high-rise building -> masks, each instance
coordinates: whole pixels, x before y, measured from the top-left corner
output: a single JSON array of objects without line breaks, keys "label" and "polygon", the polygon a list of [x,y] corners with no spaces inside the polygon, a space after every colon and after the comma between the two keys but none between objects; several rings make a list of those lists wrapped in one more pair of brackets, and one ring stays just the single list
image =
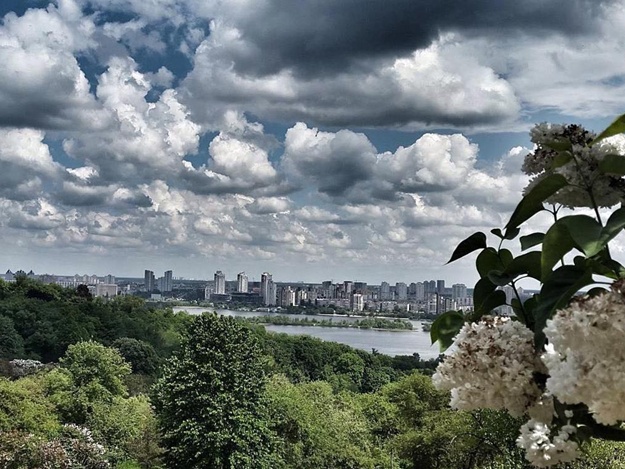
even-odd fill
[{"label": "high-rise building", "polygon": [[116,277],[113,275],[110,274],[104,277],[104,283],[109,285],[116,284]]},{"label": "high-rise building", "polygon": [[363,295],[359,293],[356,293],[351,295],[350,302],[351,310],[354,311],[363,311],[364,309],[364,299]]},{"label": "high-rise building", "polygon": [[425,295],[428,295],[433,293],[437,293],[437,286],[436,281],[432,280],[428,281],[424,281],[424,287]]},{"label": "high-rise building", "polygon": [[440,294],[443,294],[445,291],[445,280],[437,280],[436,283],[436,292]]},{"label": "high-rise building", "polygon": [[344,281],[344,292],[346,296],[346,298],[350,298],[351,295],[354,289],[354,285],[353,282],[349,281]]},{"label": "high-rise building", "polygon": [[390,287],[389,283],[385,282],[382,282],[380,288],[380,299],[383,300],[389,300],[391,297],[390,291]]},{"label": "high-rise building", "polygon": [[505,316],[512,316],[514,312],[510,305],[516,297],[515,289],[508,285],[502,286],[497,289],[503,290],[506,296],[506,305],[501,306],[496,309],[500,315]]},{"label": "high-rise building", "polygon": [[225,276],[222,271],[217,271],[214,275],[214,293],[217,294],[225,294]]},{"label": "high-rise building", "polygon": [[424,300],[425,298],[425,290],[424,283],[420,282],[416,282],[415,293],[415,298],[418,300]]},{"label": "high-rise building", "polygon": [[466,298],[467,296],[467,288],[465,284],[455,284],[453,285],[452,286],[452,300],[456,300],[462,298]]},{"label": "high-rise building", "polygon": [[95,297],[101,297],[112,298],[118,295],[118,286],[115,284],[108,284],[100,283],[95,286]]},{"label": "high-rise building", "polygon": [[395,288],[396,292],[398,301],[406,301],[407,299],[407,286],[406,284],[402,282],[397,282]]},{"label": "high-rise building", "polygon": [[268,301],[267,305],[270,306],[275,306],[276,304],[277,292],[277,288],[276,284],[272,281],[269,282],[268,295]]},{"label": "high-rise building", "polygon": [[150,270],[145,270],[144,273],[144,286],[147,293],[151,292],[155,290],[155,281],[154,272]]},{"label": "high-rise building", "polygon": [[237,290],[235,291],[242,293],[247,293],[248,291],[248,278],[245,272],[242,272],[237,275]]},{"label": "high-rise building", "polygon": [[289,286],[287,286],[282,288],[280,296],[280,306],[286,307],[291,306],[296,306],[296,292]]},{"label": "high-rise building", "polygon": [[169,270],[164,272],[162,293],[163,292],[171,292],[173,289],[173,270]]},{"label": "high-rise building", "polygon": [[276,288],[274,283],[272,279],[272,275],[265,271],[261,276],[261,297],[262,295],[264,305],[269,306],[275,306],[276,302]]}]

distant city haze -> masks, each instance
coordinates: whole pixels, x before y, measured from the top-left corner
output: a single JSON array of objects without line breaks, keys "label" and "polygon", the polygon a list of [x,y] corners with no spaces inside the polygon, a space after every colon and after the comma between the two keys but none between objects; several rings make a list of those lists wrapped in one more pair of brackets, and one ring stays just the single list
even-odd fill
[{"label": "distant city haze", "polygon": [[[314,312],[318,308],[338,309],[342,312],[385,312],[408,315],[419,313],[434,316],[450,310],[473,310],[473,290],[460,282],[447,287],[445,279],[390,283],[386,281],[376,284],[353,280],[338,281],[326,280],[319,283],[297,282],[275,282],[271,273],[263,272],[260,276],[260,281],[250,281],[246,272],[239,272],[235,279],[228,279],[222,270],[215,271],[212,281],[186,279],[174,276],[172,269],[164,271],[162,276],[157,277],[153,270],[145,269],[143,278],[122,278],[111,274],[101,277],[94,275],[80,275],[66,276],[50,274],[37,275],[33,270],[28,272],[7,270],[0,277],[9,282],[15,281],[17,277],[23,276],[76,289],[80,285],[85,285],[94,296],[111,298],[118,295],[137,295],[152,301],[201,301],[254,309],[263,308],[310,308]],[[516,292],[506,285],[504,290],[509,305]],[[511,315],[511,306],[502,306],[497,309],[502,314]],[[518,288],[518,294],[523,298],[530,297],[522,288]]]}]

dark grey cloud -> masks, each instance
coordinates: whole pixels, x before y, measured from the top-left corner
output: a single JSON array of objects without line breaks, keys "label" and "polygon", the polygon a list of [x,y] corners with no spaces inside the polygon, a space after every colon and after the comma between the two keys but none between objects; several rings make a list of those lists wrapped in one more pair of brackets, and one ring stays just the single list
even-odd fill
[{"label": "dark grey cloud", "polygon": [[561,33],[569,35],[579,35],[594,29],[594,19],[602,13],[602,4],[610,4],[616,1],[576,0],[474,0],[468,1],[446,0],[397,0],[390,2],[378,0],[299,0],[267,0],[244,17],[234,18],[235,24],[242,31],[246,41],[253,43],[262,54],[241,56],[234,66],[243,73],[258,74],[270,74],[284,68],[291,68],[304,75],[326,73],[328,69],[340,70],[350,66],[357,66],[358,59],[403,55],[418,48],[426,47],[443,31],[462,31],[470,34],[487,30],[492,34],[507,35],[517,32],[536,34]]},{"label": "dark grey cloud", "polygon": [[152,206],[152,202],[149,197],[138,189],[134,188],[119,187],[115,185],[102,186],[93,184],[91,179],[88,183],[83,181],[77,183],[70,180],[63,183],[58,190],[52,192],[51,194],[56,202],[60,203],[67,207],[105,207],[109,210],[113,209],[118,210],[125,210],[141,208],[148,208]]},{"label": "dark grey cloud", "polygon": [[58,201],[65,205],[78,207],[85,206],[94,206],[103,205],[110,201],[114,190],[112,187],[101,186],[97,187],[89,186],[84,186],[72,183],[64,183],[61,190],[56,194]]},{"label": "dark grey cloud", "polygon": [[376,158],[376,150],[364,134],[358,134],[347,131],[340,131],[335,134],[320,132],[315,129],[309,129],[303,123],[299,123],[287,131],[285,143],[286,151],[282,158],[282,163],[286,171],[303,184],[313,182],[321,193],[334,197],[345,196],[358,182],[373,180]]},{"label": "dark grey cloud", "polygon": [[343,130],[336,133],[319,131],[315,128],[308,128],[304,123],[299,123],[287,131],[282,166],[288,177],[305,187],[313,187],[320,193],[335,201],[362,204],[389,202],[401,202],[406,194],[443,193],[454,190],[463,185],[474,167],[478,148],[461,134],[448,135],[425,134],[408,147],[400,147],[394,152],[379,153],[364,134]]}]

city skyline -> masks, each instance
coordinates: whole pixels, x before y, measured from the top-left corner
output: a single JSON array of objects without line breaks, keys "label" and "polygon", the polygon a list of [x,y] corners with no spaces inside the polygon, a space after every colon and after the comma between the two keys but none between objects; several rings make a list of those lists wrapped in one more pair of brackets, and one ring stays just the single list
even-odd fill
[{"label": "city skyline", "polygon": [[[6,269],[13,274],[15,274],[20,271],[26,273],[31,273],[38,276],[79,277],[90,277],[105,278],[110,277],[114,279],[143,279],[144,283],[149,272],[152,276],[152,281],[155,286],[159,280],[167,278],[166,276],[156,278],[154,270],[144,269],[144,275],[127,275],[113,274],[109,273],[105,274],[95,272],[82,274],[78,273],[70,274],[54,272],[37,272],[32,269]],[[353,283],[364,283],[368,285],[374,285],[378,286],[384,283],[388,283],[390,287],[395,288],[396,284],[403,284],[407,286],[411,283],[426,281],[424,279],[418,280],[392,280],[387,279],[376,282],[369,282],[356,278],[352,279],[336,278],[330,276],[321,277],[314,281],[308,281],[288,279],[284,279],[276,280],[277,283],[288,283],[295,284],[299,283],[308,284],[320,284],[327,281],[338,283],[348,282]],[[229,283],[238,283],[240,274],[245,274],[246,280],[244,284],[261,283],[263,274],[269,274],[265,271],[256,276],[252,275],[247,275],[246,272],[240,272],[235,275],[228,276],[222,269],[214,272],[203,277],[173,276],[173,270],[165,271],[165,274],[172,273],[171,280],[180,280],[197,281],[214,282],[218,274],[224,278],[224,282]],[[447,285],[447,279],[435,279],[436,282],[441,281]],[[273,281],[273,274],[269,273],[272,278]],[[4,274],[0,271],[0,276]]]},{"label": "city skyline", "polygon": [[[436,315],[449,310],[470,310],[473,306],[473,291],[464,284],[454,284],[447,287],[444,279],[428,280],[406,283],[397,281],[394,286],[385,281],[378,285],[348,280],[337,282],[325,280],[319,283],[274,282],[271,273],[263,271],[260,282],[249,283],[246,272],[237,273],[237,279],[228,281],[222,271],[215,271],[212,281],[174,279],[172,270],[165,271],[164,276],[156,279],[153,271],[145,269],[143,279],[115,277],[111,274],[101,277],[94,275],[83,275],[65,276],[44,274],[38,275],[31,270],[27,273],[21,270],[15,273],[9,270],[0,276],[5,282],[17,282],[21,276],[47,284],[55,284],[64,287],[88,292],[95,297],[110,299],[119,295],[135,295],[155,302],[204,301],[223,307],[231,304],[236,308],[243,306],[250,308],[287,308],[291,307],[314,308],[337,308],[356,312],[369,311],[403,311],[408,312],[417,310]],[[508,298],[526,295],[521,287],[515,291],[509,287],[502,287]],[[502,313],[510,315],[509,307],[502,306]]]},{"label": "city skyline", "polygon": [[[157,278],[152,270],[144,269],[144,276],[129,276],[109,273],[104,275],[99,273],[83,274],[66,274],[49,272],[43,273],[37,273],[31,269],[27,272],[23,269],[12,270],[8,269],[5,274],[0,272],[0,277],[7,275],[15,276],[19,273],[29,276],[44,277],[61,277],[65,278],[76,277],[84,279],[88,278],[95,283],[94,279],[102,279],[104,283],[116,283],[116,280],[126,280],[130,279],[139,280],[151,290],[155,288],[160,280],[169,286],[163,291],[171,291],[170,286],[166,279],[181,281],[198,281],[216,284],[219,281],[225,290],[225,284],[237,284],[235,291],[248,291],[247,286],[251,284],[262,284],[264,275],[268,276],[269,280],[273,281],[273,274],[265,271],[256,279],[247,275],[246,272],[240,272],[234,277],[229,277],[221,270],[216,271],[210,276],[203,278],[191,278],[183,276],[174,277],[172,270],[165,271],[163,277]],[[295,284],[320,285],[326,283],[351,285],[351,291],[356,289],[357,285],[362,284],[366,286],[382,287],[386,286],[393,289],[403,286],[405,288],[413,284],[425,283],[430,282],[433,286],[429,289],[438,291],[458,285],[462,285],[466,288],[472,288],[463,283],[448,284],[446,279],[426,279],[407,281],[383,280],[377,283],[373,282],[367,282],[356,279],[332,279],[325,277],[316,281],[280,280],[275,283],[297,285]]]},{"label": "city skyline", "polygon": [[[43,272],[100,271],[140,277],[146,266],[156,273],[172,270],[188,277],[209,278],[215,270],[226,268],[225,274],[272,272],[274,281],[293,279],[311,281],[329,276],[381,283],[384,279],[439,278],[470,284],[478,280],[470,258],[445,266],[456,244],[474,232],[504,226],[529,179],[519,169],[531,145],[527,132],[535,122],[576,122],[598,131],[625,109],[625,4],[611,0],[483,1],[319,2],[303,0],[294,4],[277,0],[205,1],[3,0],[0,4],[0,237],[0,265]],[[544,230],[547,222],[538,216],[521,234]],[[625,243],[617,238],[613,251],[624,262]]]}]

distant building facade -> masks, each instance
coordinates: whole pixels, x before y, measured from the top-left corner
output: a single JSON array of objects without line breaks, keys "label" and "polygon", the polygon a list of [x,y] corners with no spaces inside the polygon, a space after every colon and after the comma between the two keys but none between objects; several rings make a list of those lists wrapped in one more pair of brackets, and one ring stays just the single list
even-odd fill
[{"label": "distant building facade", "polygon": [[95,296],[98,297],[112,298],[118,295],[118,286],[115,284],[111,284],[99,283],[95,285]]},{"label": "distant building facade", "polygon": [[144,286],[147,293],[151,292],[155,290],[155,279],[154,272],[150,270],[145,270],[144,273]]},{"label": "distant building facade", "polygon": [[237,288],[236,292],[241,293],[247,293],[248,291],[248,277],[245,272],[240,272],[237,276]]},{"label": "distant building facade", "polygon": [[264,272],[261,276],[261,294],[265,306],[276,306],[276,287],[272,279],[272,275],[268,272]]},{"label": "distant building facade", "polygon": [[225,294],[226,291],[225,286],[225,276],[222,271],[217,271],[214,275],[214,294],[221,295]]},{"label": "distant building facade", "polygon": [[162,292],[164,292],[169,293],[173,291],[173,270],[169,270],[164,272],[164,276]]}]

